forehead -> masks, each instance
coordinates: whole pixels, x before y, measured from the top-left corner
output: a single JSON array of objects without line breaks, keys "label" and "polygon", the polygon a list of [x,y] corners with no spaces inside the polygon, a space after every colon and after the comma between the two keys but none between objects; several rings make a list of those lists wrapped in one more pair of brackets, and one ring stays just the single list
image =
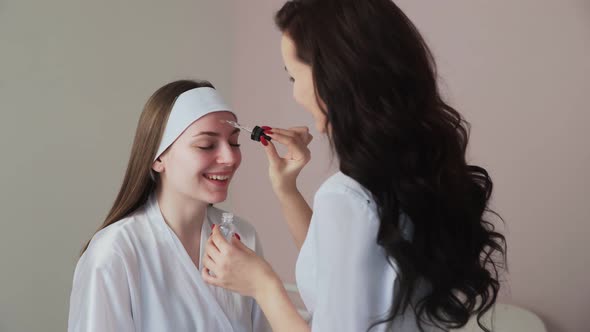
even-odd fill
[{"label": "forehead", "polygon": [[193,135],[199,132],[204,131],[209,131],[222,133],[229,132],[233,131],[234,128],[228,124],[223,121],[226,120],[230,120],[235,121],[237,120],[234,114],[228,111],[222,111],[218,112],[214,112],[206,115],[191,124],[182,135]]}]

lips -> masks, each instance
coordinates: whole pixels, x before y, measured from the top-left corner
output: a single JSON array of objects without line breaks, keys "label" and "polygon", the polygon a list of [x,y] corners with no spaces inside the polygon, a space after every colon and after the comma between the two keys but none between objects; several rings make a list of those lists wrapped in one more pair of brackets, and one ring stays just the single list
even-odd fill
[{"label": "lips", "polygon": [[227,186],[231,178],[232,173],[225,172],[223,173],[204,173],[203,176],[206,179],[211,183],[215,184],[215,185],[224,187]]},{"label": "lips", "polygon": [[204,174],[205,177],[211,180],[222,181],[226,181],[231,177],[228,175],[220,175],[208,174]]}]

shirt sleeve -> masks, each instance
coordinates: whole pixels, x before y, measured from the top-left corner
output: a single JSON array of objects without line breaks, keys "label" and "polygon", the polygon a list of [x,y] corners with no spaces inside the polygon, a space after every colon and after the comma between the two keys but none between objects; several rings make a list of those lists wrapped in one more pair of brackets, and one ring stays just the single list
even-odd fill
[{"label": "shirt sleeve", "polygon": [[[271,332],[272,330],[269,323],[261,309],[255,300],[253,298],[252,317],[252,321],[253,327],[252,331],[261,332]],[[255,247],[254,249],[257,255],[264,258],[263,253],[262,246],[257,233],[255,233]]]},{"label": "shirt sleeve", "polygon": [[68,327],[68,332],[106,332],[115,331],[120,332],[135,331],[131,308],[131,299],[126,266],[121,256],[115,253],[96,257],[87,252],[88,256],[82,256],[76,268],[70,300]]},{"label": "shirt sleeve", "polygon": [[318,192],[314,204],[314,212],[311,224],[313,236],[310,240],[315,242],[317,266],[316,304],[314,308],[311,331],[366,331],[374,323],[385,316],[388,312],[379,312],[385,308],[389,308],[392,304],[384,302],[391,298],[393,289],[392,276],[393,272],[383,249],[376,243],[379,221],[371,202],[359,194],[345,190],[341,192],[337,191]]}]

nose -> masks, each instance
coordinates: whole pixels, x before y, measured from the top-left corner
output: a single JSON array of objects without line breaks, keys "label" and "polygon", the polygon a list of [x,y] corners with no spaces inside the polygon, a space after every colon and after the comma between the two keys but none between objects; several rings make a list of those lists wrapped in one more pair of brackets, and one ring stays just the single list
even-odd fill
[{"label": "nose", "polygon": [[229,166],[233,166],[239,164],[241,160],[241,153],[239,149],[235,147],[232,147],[230,144],[226,143],[220,145],[218,152],[217,159],[217,163],[222,164]]}]

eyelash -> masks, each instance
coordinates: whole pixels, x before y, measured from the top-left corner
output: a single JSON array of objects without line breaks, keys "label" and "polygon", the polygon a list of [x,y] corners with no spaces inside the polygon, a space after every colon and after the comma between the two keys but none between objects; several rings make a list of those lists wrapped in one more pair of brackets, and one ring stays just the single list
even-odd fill
[{"label": "eyelash", "polygon": [[[211,146],[203,147],[198,147],[199,149],[204,150],[211,150],[216,146],[214,145],[209,145]],[[240,144],[228,144],[231,146],[235,148],[238,148],[242,145]]]}]

